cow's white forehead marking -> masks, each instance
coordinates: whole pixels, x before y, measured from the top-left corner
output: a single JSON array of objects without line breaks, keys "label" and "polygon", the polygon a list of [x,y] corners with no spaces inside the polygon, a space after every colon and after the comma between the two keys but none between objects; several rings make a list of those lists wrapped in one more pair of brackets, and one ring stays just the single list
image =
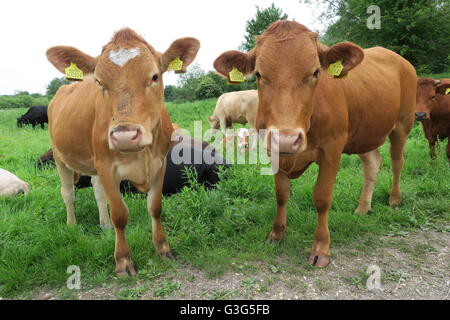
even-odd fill
[{"label": "cow's white forehead marking", "polygon": [[112,51],[110,51],[109,55],[109,59],[114,63],[119,66],[122,67],[130,60],[138,56],[140,52],[140,48],[135,48],[129,49],[119,48],[119,49]]}]

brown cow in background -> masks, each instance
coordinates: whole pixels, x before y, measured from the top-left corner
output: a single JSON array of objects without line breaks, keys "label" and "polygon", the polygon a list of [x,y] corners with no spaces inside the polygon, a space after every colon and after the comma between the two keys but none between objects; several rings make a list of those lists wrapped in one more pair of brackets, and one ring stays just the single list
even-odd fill
[{"label": "brown cow in background", "polygon": [[[247,53],[232,50],[224,53],[216,59],[213,67],[226,78],[234,67],[246,75],[255,73],[258,85],[259,103],[256,122],[258,130],[265,129],[265,144],[269,153],[280,155],[279,170],[275,176],[277,214],[269,237],[270,241],[283,239],[286,229],[286,213],[290,190],[290,179],[298,178],[313,161],[319,165],[318,179],[314,188],[313,197],[318,216],[318,223],[308,263],[320,267],[326,266],[329,262],[330,237],[328,227],[328,213],[331,206],[333,187],[339,167],[342,153],[359,155],[363,162],[365,182],[356,213],[366,214],[370,209],[374,185],[381,162],[381,157],[378,149],[389,136],[391,144],[390,149],[393,168],[393,184],[389,200],[391,206],[399,205],[401,197],[399,181],[403,163],[403,151],[407,136],[413,126],[417,79],[414,67],[399,55],[389,50],[379,47],[364,50],[351,42],[343,42],[327,47],[317,41],[318,35],[299,23],[285,20],[273,23],[257,40],[256,47]],[[328,66],[342,60],[343,67],[337,79],[327,73]]]},{"label": "brown cow in background", "polygon": [[122,198],[119,187],[121,180],[129,180],[140,192],[148,192],[147,205],[152,218],[152,233],[153,243],[158,253],[167,257],[172,256],[161,222],[162,196],[163,179],[166,166],[166,156],[170,146],[173,129],[168,113],[163,102],[163,85],[162,74],[167,70],[169,63],[178,57],[184,62],[180,72],[185,72],[187,67],[194,59],[199,48],[199,41],[193,38],[178,39],[163,53],[158,52],[140,36],[130,29],[124,29],[117,32],[109,43],[104,46],[101,55],[95,58],[88,55],[73,47],[60,46],[51,48],[47,51],[48,60],[62,73],[73,61],[83,72],[86,77],[83,81],[61,87],[50,104],[48,110],[49,128],[55,160],[61,181],[61,193],[67,208],[67,224],[75,225],[73,171],[92,176],[95,196],[99,209],[102,215],[100,223],[105,226],[109,223],[107,204],[109,205],[111,219],[116,235],[115,251],[116,271],[118,275],[136,274],[125,236],[125,230],[128,220],[128,209]]},{"label": "brown cow in background", "polygon": [[[417,91],[416,120],[420,121],[422,124],[425,136],[428,140],[430,151],[430,156],[435,159],[436,155],[435,150],[435,145],[438,139],[443,140],[450,137],[450,94],[445,96],[445,92],[450,88],[450,79],[435,80],[431,78],[420,78],[417,83]],[[450,140],[447,141],[446,154],[450,161]]]}]

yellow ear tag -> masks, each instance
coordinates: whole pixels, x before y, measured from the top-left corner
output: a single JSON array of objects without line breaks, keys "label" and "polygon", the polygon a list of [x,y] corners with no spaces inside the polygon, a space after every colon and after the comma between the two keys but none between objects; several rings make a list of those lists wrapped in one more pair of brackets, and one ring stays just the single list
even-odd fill
[{"label": "yellow ear tag", "polygon": [[68,80],[75,81],[79,81],[83,80],[83,74],[82,70],[80,70],[74,62],[71,62],[70,66],[66,68],[65,67],[65,71],[66,79]]},{"label": "yellow ear tag", "polygon": [[177,57],[171,61],[168,66],[167,70],[172,71],[177,71],[181,70],[183,65],[183,61],[179,58],[181,57]]},{"label": "yellow ear tag", "polygon": [[343,63],[342,65],[342,60],[339,60],[334,63],[330,64],[327,70],[327,73],[334,76],[339,77],[340,77],[341,73],[344,68]]},{"label": "yellow ear tag", "polygon": [[450,88],[449,88],[445,91],[445,95],[450,95]]},{"label": "yellow ear tag", "polygon": [[245,78],[242,72],[240,72],[237,68],[233,67],[233,68],[229,73],[229,84],[238,84],[245,81]]}]

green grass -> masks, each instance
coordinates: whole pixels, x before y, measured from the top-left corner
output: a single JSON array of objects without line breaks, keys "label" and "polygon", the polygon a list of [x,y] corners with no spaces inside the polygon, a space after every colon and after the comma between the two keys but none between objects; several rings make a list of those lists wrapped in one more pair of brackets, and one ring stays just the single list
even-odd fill
[{"label": "green grass", "polygon": [[[77,190],[76,195],[76,213],[78,225],[72,228],[65,225],[66,218],[65,207],[59,192],[59,179],[55,169],[35,170],[34,161],[50,147],[47,129],[17,128],[15,119],[27,109],[0,110],[0,167],[10,171],[31,184],[31,193],[25,197],[0,198],[0,297],[29,297],[31,290],[46,287],[65,292],[64,296],[71,297],[64,288],[69,275],[66,271],[69,265],[78,265],[81,270],[82,290],[100,286],[106,283],[119,284],[124,287],[117,298],[126,299],[137,298],[143,294],[142,288],[126,290],[128,285],[165,275],[178,268],[180,264],[188,264],[204,270],[209,277],[217,277],[227,270],[239,266],[250,270],[253,262],[264,262],[267,269],[276,275],[285,270],[301,270],[307,274],[311,269],[304,262],[311,244],[316,224],[316,214],[312,201],[311,193],[317,174],[317,166],[313,165],[305,174],[293,183],[293,190],[288,209],[288,232],[285,240],[278,244],[266,244],[265,240],[271,228],[276,209],[273,177],[259,175],[259,167],[252,165],[235,166],[215,190],[209,191],[196,187],[188,188],[181,193],[165,199],[163,203],[163,223],[170,244],[177,257],[177,261],[166,261],[157,255],[151,242],[151,225],[144,197],[127,195],[126,200],[130,213],[127,236],[133,259],[140,272],[136,278],[116,279],[114,273],[114,232],[100,230],[95,200],[91,189]],[[387,206],[391,177],[391,170],[387,144],[382,147],[383,163],[373,197],[373,214],[366,216],[354,215],[362,183],[361,165],[358,156],[343,156],[335,188],[329,224],[333,246],[364,249],[376,246],[381,235],[406,235],[411,229],[426,228],[449,231],[450,169],[442,144],[437,161],[430,161],[427,144],[420,127],[416,125],[407,143],[405,155],[406,160],[402,181],[403,201],[400,209],[392,210]],[[192,131],[194,120],[202,120],[204,127],[208,128],[207,116],[212,114],[215,103],[214,99],[189,103],[167,105],[173,121]],[[178,288],[168,285],[147,288],[161,297]],[[235,293],[217,291],[210,298],[230,298]],[[280,264],[276,257],[282,257],[285,264]]]}]

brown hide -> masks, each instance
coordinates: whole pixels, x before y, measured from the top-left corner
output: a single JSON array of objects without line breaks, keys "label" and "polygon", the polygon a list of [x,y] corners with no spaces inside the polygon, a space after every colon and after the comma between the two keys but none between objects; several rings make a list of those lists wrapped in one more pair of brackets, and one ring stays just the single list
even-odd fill
[{"label": "brown hide", "polygon": [[116,232],[116,270],[119,275],[136,273],[131,260],[124,233],[128,218],[128,210],[120,194],[119,185],[121,180],[130,180],[140,191],[149,192],[148,206],[153,222],[153,242],[158,252],[166,256],[171,256],[161,223],[161,192],[167,154],[173,129],[171,121],[163,102],[163,88],[162,73],[166,71],[168,63],[179,55],[183,62],[182,73],[194,59],[199,48],[199,41],[193,38],[183,38],[175,41],[165,53],[159,53],[141,37],[128,28],[117,32],[109,43],[103,47],[101,55],[94,58],[72,47],[52,47],[47,52],[47,57],[54,66],[62,72],[71,62],[75,62],[86,76],[83,81],[61,87],[50,104],[48,110],[50,135],[52,142],[55,160],[61,180],[61,192],[67,207],[68,224],[75,224],[73,204],[73,172],[94,176],[93,185],[100,213],[101,226],[109,226],[109,220],[106,207],[106,199],[109,205],[111,220]]},{"label": "brown hide", "polygon": [[[416,119],[422,122],[424,133],[429,143],[431,157],[435,158],[435,145],[438,139],[443,140],[450,136],[450,94],[445,96],[445,93],[450,86],[450,79],[444,79],[436,80],[429,78],[420,78],[417,83],[417,96]],[[447,142],[446,153],[448,158],[450,161],[450,141]]]},{"label": "brown hide", "polygon": [[[382,145],[389,135],[391,142],[391,154],[393,166],[393,185],[390,198],[391,207],[400,203],[399,177],[403,162],[403,150],[406,138],[413,125],[416,90],[416,72],[411,64],[396,53],[381,47],[362,49],[349,41],[327,47],[317,42],[317,35],[299,23],[285,20],[273,23],[257,40],[256,47],[247,54],[236,51],[225,52],[214,61],[214,68],[226,78],[233,66],[246,74],[256,73],[260,101],[257,116],[257,130],[265,129],[265,144],[269,152],[278,151],[280,155],[280,170],[275,176],[277,203],[277,214],[268,240],[282,240],[286,229],[286,211],[290,187],[289,178],[296,178],[303,173],[312,162],[316,162],[320,169],[313,196],[318,215],[318,224],[314,237],[309,263],[321,267],[328,264],[330,242],[327,217],[331,204],[333,187],[342,153],[359,154],[364,164],[365,184],[356,213],[368,213],[370,206],[374,183],[381,161],[377,148]],[[344,68],[338,77],[327,74],[327,67],[341,59]],[[278,133],[278,140],[273,138]]]}]

